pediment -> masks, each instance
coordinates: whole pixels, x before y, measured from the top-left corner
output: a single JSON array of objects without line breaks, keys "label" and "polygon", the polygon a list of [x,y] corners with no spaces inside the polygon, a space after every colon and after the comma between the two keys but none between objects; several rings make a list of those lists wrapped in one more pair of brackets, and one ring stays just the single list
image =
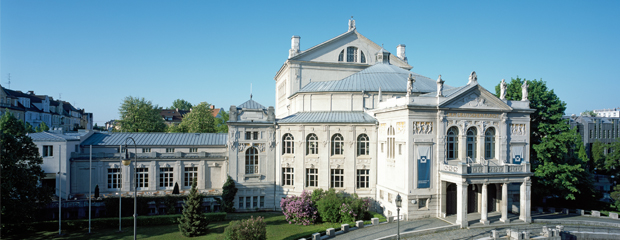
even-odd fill
[{"label": "pediment", "polygon": [[447,100],[440,104],[440,107],[444,108],[461,109],[474,109],[507,110],[509,111],[513,109],[504,102],[477,84],[473,86],[469,86],[462,91],[456,93],[452,96],[450,96]]}]

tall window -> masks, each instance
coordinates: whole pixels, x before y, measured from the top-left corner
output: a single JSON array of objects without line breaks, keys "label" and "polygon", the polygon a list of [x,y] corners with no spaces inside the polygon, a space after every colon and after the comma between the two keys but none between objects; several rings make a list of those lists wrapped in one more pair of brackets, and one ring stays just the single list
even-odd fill
[{"label": "tall window", "polygon": [[260,132],[256,131],[254,132],[253,133],[253,140],[258,140],[259,134],[259,133]]},{"label": "tall window", "polygon": [[495,156],[495,132],[494,128],[488,128],[485,134],[485,159],[493,159]]},{"label": "tall window", "polygon": [[245,173],[248,174],[255,174],[259,173],[258,151],[255,147],[251,147],[246,150],[245,162],[246,160],[245,169]]},{"label": "tall window", "polygon": [[357,172],[357,188],[369,188],[369,169],[358,169]]},{"label": "tall window", "polygon": [[292,135],[293,134],[288,133],[283,136],[283,154],[293,154],[294,152],[294,139]]},{"label": "tall window", "polygon": [[285,186],[290,186],[294,185],[294,168],[282,168],[282,185]]},{"label": "tall window", "polygon": [[246,132],[245,135],[245,140],[251,140],[252,134],[252,132]]},{"label": "tall window", "polygon": [[355,47],[347,47],[347,62],[357,62],[357,48]]},{"label": "tall window", "polygon": [[122,187],[121,183],[122,179],[121,170],[120,168],[108,168],[108,188],[111,189],[119,189]]},{"label": "tall window", "polygon": [[477,137],[477,133],[476,129],[472,127],[468,129],[467,134],[466,143],[467,157],[471,157],[473,159],[477,158],[476,157],[476,151]]},{"label": "tall window", "polygon": [[307,136],[307,145],[306,143],[307,150],[306,148],[307,154],[318,154],[318,137],[314,134],[312,133]]},{"label": "tall window", "polygon": [[387,140],[387,157],[390,158],[394,158],[395,154],[395,130],[392,125],[388,128],[387,135],[388,135]]},{"label": "tall window", "polygon": [[447,135],[447,158],[448,160],[457,159],[458,157],[458,128],[456,127],[452,127],[448,130]]},{"label": "tall window", "polygon": [[171,167],[162,167],[164,168],[160,168],[159,187],[173,187],[173,168]]},{"label": "tall window", "polygon": [[330,187],[333,188],[343,188],[344,186],[344,170],[342,169],[331,169],[331,176]]},{"label": "tall window", "polygon": [[361,61],[359,62],[364,63],[366,63],[366,58],[363,52],[363,51],[360,50]]},{"label": "tall window", "polygon": [[342,155],[344,151],[343,146],[344,148],[344,140],[341,134],[337,133],[332,136],[332,155]]},{"label": "tall window", "polygon": [[51,145],[44,145],[43,148],[43,157],[53,156],[53,146]]},{"label": "tall window", "polygon": [[306,171],[306,187],[318,187],[318,169],[314,168],[307,168]]},{"label": "tall window", "polygon": [[338,61],[340,62],[344,61],[344,50],[342,50],[339,55],[338,57]]},{"label": "tall window", "polygon": [[367,135],[365,134],[360,134],[357,139],[358,152],[357,153],[358,156],[365,155],[369,155],[369,139]]},{"label": "tall window", "polygon": [[139,188],[148,188],[148,168],[136,168],[136,187]]},{"label": "tall window", "polygon": [[197,180],[198,167],[185,167],[184,170],[184,186],[189,187],[191,187],[193,183],[194,180]]}]

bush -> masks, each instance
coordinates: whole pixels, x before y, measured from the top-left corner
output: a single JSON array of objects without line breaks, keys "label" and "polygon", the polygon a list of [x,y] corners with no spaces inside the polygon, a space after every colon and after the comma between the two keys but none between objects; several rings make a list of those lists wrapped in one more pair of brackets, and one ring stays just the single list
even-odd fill
[{"label": "bush", "polygon": [[316,204],[320,217],[322,221],[335,223],[342,222],[353,222],[356,220],[366,219],[370,218],[369,209],[371,202],[371,200],[367,198],[360,198],[356,195],[358,194],[348,195],[342,192],[337,193],[333,188],[326,191],[316,189],[312,195],[312,199],[319,199]]},{"label": "bush", "polygon": [[300,196],[293,196],[286,198],[281,201],[281,207],[282,211],[285,216],[287,221],[291,224],[309,225],[315,223],[317,219],[318,212],[311,198],[310,193],[304,190]]},{"label": "bush", "polygon": [[183,209],[183,213],[182,217],[178,219],[179,223],[178,227],[184,237],[191,237],[206,234],[207,232],[207,227],[209,223],[203,214],[203,208],[201,204],[202,203],[200,194],[196,190],[197,185],[197,181],[194,179],[187,201],[184,202]]},{"label": "bush", "polygon": [[340,211],[341,207],[344,202],[344,197],[342,193],[338,193],[332,188],[326,191],[325,191],[323,196],[317,203],[317,208],[322,221],[336,223],[341,222],[341,215]]},{"label": "bush", "polygon": [[233,212],[235,211],[234,204],[235,197],[238,190],[235,185],[235,183],[233,179],[229,176],[228,176],[226,181],[222,188],[222,198],[218,200],[221,207],[225,212]]},{"label": "bush", "polygon": [[234,221],[230,222],[228,227],[225,229],[224,234],[226,240],[266,240],[266,224],[263,217],[257,217],[255,220],[252,215],[251,219],[249,219],[238,221]]}]

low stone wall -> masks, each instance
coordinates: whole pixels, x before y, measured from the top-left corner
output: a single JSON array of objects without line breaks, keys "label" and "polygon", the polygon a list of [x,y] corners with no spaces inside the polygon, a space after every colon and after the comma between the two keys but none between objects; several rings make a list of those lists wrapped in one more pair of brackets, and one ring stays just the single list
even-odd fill
[{"label": "low stone wall", "polygon": [[[449,226],[445,226],[427,229],[415,231],[406,232],[402,232],[400,235],[401,238],[411,238],[417,236],[446,231],[458,230],[461,227],[457,225],[451,225]],[[392,240],[397,239],[397,234],[393,234],[393,235],[386,236],[381,238],[376,239],[378,240]]]},{"label": "low stone wall", "polygon": [[576,220],[554,219],[533,219],[534,224],[535,223],[556,224],[561,225],[561,224],[582,225],[596,226],[605,227],[615,227],[620,228],[620,222],[617,223],[609,222],[590,221]]}]

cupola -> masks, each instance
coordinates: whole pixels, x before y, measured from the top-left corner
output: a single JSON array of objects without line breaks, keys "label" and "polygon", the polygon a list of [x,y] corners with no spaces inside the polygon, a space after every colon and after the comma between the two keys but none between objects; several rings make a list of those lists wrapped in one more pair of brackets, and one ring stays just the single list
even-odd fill
[{"label": "cupola", "polygon": [[389,58],[391,54],[386,50],[382,47],[377,54],[376,58],[378,63],[390,64]]}]

